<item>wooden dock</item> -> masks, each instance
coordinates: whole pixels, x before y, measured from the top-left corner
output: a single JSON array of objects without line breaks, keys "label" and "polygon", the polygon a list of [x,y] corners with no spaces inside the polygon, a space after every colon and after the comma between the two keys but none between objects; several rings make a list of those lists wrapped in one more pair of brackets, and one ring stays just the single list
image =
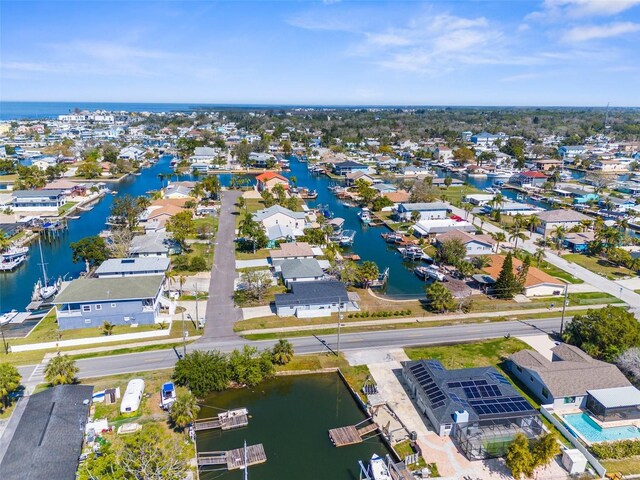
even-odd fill
[{"label": "wooden dock", "polygon": [[247,467],[259,464],[266,462],[267,458],[262,444],[258,444],[231,450],[227,451],[203,452],[198,453],[197,458],[198,467],[211,467],[224,466],[229,471]]},{"label": "wooden dock", "polygon": [[236,409],[221,413],[216,417],[205,418],[196,420],[194,423],[194,430],[199,431],[213,429],[229,430],[244,427],[248,425],[249,421],[248,413],[247,409],[244,408],[240,409]]},{"label": "wooden dock", "polygon": [[369,418],[359,424],[350,426],[341,427],[329,430],[329,436],[332,442],[336,447],[340,447],[360,443],[363,441],[366,436],[378,430],[378,426],[374,423],[365,425],[361,424],[370,420]]}]

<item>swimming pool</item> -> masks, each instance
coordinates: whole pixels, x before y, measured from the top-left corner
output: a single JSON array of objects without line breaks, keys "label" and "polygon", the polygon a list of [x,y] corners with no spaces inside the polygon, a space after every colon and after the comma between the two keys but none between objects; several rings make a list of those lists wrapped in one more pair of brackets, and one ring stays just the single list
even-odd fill
[{"label": "swimming pool", "polygon": [[569,425],[572,429],[578,433],[587,441],[591,443],[631,439],[640,439],[640,429],[634,426],[629,426],[602,428],[585,413],[580,413],[576,414],[570,414],[562,416],[564,422]]}]

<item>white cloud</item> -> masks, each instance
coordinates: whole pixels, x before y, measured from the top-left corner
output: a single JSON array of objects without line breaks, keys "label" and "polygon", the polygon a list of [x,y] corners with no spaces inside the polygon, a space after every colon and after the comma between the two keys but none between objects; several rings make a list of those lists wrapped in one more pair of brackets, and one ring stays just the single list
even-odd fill
[{"label": "white cloud", "polygon": [[634,7],[640,5],[640,0],[545,0],[543,6],[543,10],[532,13],[526,17],[531,20],[564,20],[568,17],[605,16],[616,15],[624,11]]},{"label": "white cloud", "polygon": [[616,22],[608,24],[594,26],[580,26],[572,28],[564,34],[563,39],[570,42],[582,42],[597,39],[602,39],[615,37],[640,31],[640,24],[631,22]]}]

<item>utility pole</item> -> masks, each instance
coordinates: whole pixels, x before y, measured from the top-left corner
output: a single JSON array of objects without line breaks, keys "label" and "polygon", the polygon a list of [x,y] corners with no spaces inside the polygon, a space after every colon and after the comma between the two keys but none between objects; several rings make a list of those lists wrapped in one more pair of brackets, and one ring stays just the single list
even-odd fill
[{"label": "utility pole", "polygon": [[198,284],[196,281],[195,288],[195,302],[196,320],[196,324],[197,324],[196,328],[200,329],[200,324],[198,308],[198,293],[199,295],[198,288]]},{"label": "utility pole", "polygon": [[568,301],[568,285],[569,284],[565,285],[565,292],[564,296],[562,314],[560,330],[560,335],[562,341],[562,337],[564,329],[565,314],[566,308]]},{"label": "utility pole", "polygon": [[185,326],[184,313],[184,309],[181,313],[182,319],[182,327],[183,347],[183,359],[186,355],[186,333]]},{"label": "utility pole", "polygon": [[340,338],[341,322],[342,318],[341,305],[341,299],[339,296],[338,301],[338,319],[337,340],[337,356],[341,355],[340,354]]}]

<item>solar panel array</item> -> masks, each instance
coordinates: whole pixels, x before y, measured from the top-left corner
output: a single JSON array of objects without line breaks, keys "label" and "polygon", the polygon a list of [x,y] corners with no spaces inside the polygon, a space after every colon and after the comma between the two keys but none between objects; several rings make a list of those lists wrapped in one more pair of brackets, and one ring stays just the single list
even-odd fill
[{"label": "solar panel array", "polygon": [[433,360],[427,360],[425,363],[431,368],[435,371],[444,371],[444,367],[440,364],[440,362]]},{"label": "solar panel array", "polygon": [[446,397],[442,390],[437,385],[429,373],[421,363],[410,367],[411,372],[422,388],[429,400],[433,409],[438,408],[444,405]]},{"label": "solar panel array", "polygon": [[505,397],[480,400],[470,400],[469,402],[475,411],[480,415],[493,415],[503,413],[515,413],[532,411],[533,409],[524,398],[517,396],[519,397]]},{"label": "solar panel array", "polygon": [[484,398],[497,397],[501,397],[502,395],[497,385],[482,385],[480,386],[468,387],[464,387],[463,389],[467,398],[469,399]]},{"label": "solar panel array", "polygon": [[458,403],[462,406],[466,408],[470,408],[470,406],[468,402],[464,399],[458,396],[456,393],[451,392],[450,391],[449,396],[453,401]]},{"label": "solar panel array", "polygon": [[448,387],[451,388],[469,387],[476,386],[486,385],[489,383],[485,380],[480,379],[480,380],[457,381],[452,382],[448,382]]},{"label": "solar panel array", "polygon": [[488,375],[489,376],[499,383],[506,385],[510,385],[510,382],[502,375],[496,372],[489,372]]}]

